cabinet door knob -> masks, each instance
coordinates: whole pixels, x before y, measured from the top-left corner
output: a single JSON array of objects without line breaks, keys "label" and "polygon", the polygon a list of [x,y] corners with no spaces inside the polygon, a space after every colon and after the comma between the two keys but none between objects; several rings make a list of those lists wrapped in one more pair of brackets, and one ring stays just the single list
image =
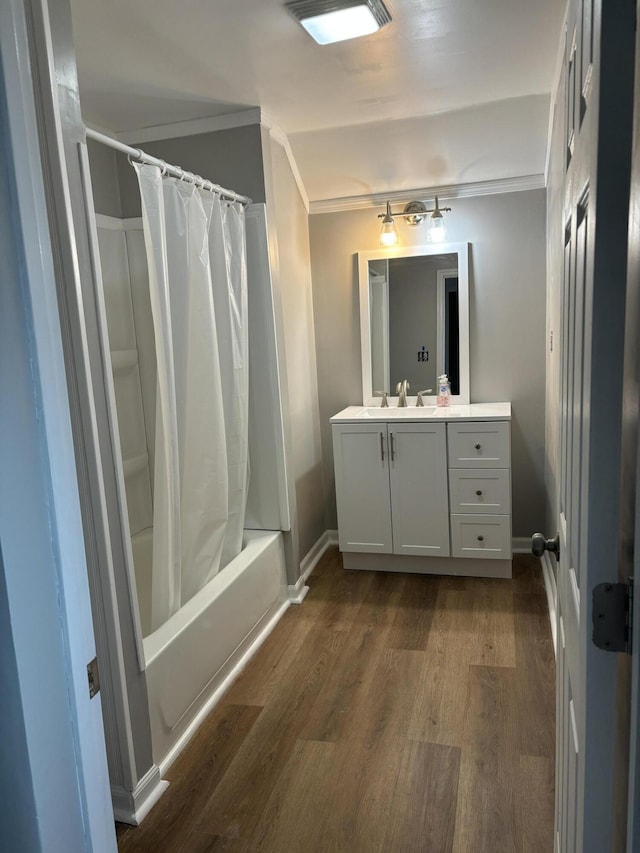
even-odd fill
[{"label": "cabinet door knob", "polygon": [[480,450],[481,449],[481,445],[482,444],[478,443],[474,445],[476,450]]},{"label": "cabinet door knob", "polygon": [[483,493],[482,490],[476,490],[476,495],[478,496],[482,496]]},{"label": "cabinet door knob", "polygon": [[480,542],[484,541],[484,537],[483,535],[479,535],[477,538],[479,542]]}]

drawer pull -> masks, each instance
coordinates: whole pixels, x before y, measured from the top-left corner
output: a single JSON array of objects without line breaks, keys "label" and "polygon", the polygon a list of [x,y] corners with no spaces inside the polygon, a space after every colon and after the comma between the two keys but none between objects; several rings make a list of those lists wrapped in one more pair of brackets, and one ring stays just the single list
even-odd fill
[{"label": "drawer pull", "polygon": [[478,496],[482,496],[483,493],[482,490],[476,490],[476,495]]},{"label": "drawer pull", "polygon": [[484,541],[484,536],[482,535],[478,535],[477,540],[480,542]]},{"label": "drawer pull", "polygon": [[481,449],[481,445],[482,444],[478,443],[474,445],[476,450],[480,450]]}]

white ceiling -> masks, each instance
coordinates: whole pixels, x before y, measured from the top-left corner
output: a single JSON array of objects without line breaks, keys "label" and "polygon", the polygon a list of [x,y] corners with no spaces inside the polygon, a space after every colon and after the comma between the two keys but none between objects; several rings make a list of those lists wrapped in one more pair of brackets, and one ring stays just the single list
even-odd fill
[{"label": "white ceiling", "polygon": [[87,121],[116,132],[222,114],[257,105],[288,135],[311,200],[465,181],[488,180],[543,171],[548,104],[565,3],[559,0],[385,0],[394,20],[374,36],[322,47],[316,44],[285,11],[282,0],[113,0],[71,0],[83,114]]}]

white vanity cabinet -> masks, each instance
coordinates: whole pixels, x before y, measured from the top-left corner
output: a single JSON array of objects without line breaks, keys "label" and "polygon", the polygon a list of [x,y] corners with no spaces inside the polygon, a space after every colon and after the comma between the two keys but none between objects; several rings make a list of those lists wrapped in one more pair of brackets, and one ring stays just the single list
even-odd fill
[{"label": "white vanity cabinet", "polygon": [[450,552],[446,435],[445,424],[423,423],[378,423],[333,424],[333,438],[340,549],[346,552],[440,556],[448,556]]},{"label": "white vanity cabinet", "polygon": [[332,418],[333,445],[338,519],[339,545],[346,568],[492,577],[511,577],[510,404],[474,404],[422,412],[414,407],[403,411],[352,406]]}]

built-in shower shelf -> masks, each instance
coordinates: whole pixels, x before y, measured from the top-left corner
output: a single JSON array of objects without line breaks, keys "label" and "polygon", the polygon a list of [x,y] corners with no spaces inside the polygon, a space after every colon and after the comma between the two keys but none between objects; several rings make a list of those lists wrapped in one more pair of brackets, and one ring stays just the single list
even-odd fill
[{"label": "built-in shower shelf", "polygon": [[111,356],[112,370],[115,372],[123,372],[133,369],[138,363],[138,353],[137,349],[120,349],[120,350],[111,350]]},{"label": "built-in shower shelf", "polygon": [[148,467],[148,455],[145,451],[144,453],[124,459],[123,464],[124,474],[126,478],[142,473]]}]

